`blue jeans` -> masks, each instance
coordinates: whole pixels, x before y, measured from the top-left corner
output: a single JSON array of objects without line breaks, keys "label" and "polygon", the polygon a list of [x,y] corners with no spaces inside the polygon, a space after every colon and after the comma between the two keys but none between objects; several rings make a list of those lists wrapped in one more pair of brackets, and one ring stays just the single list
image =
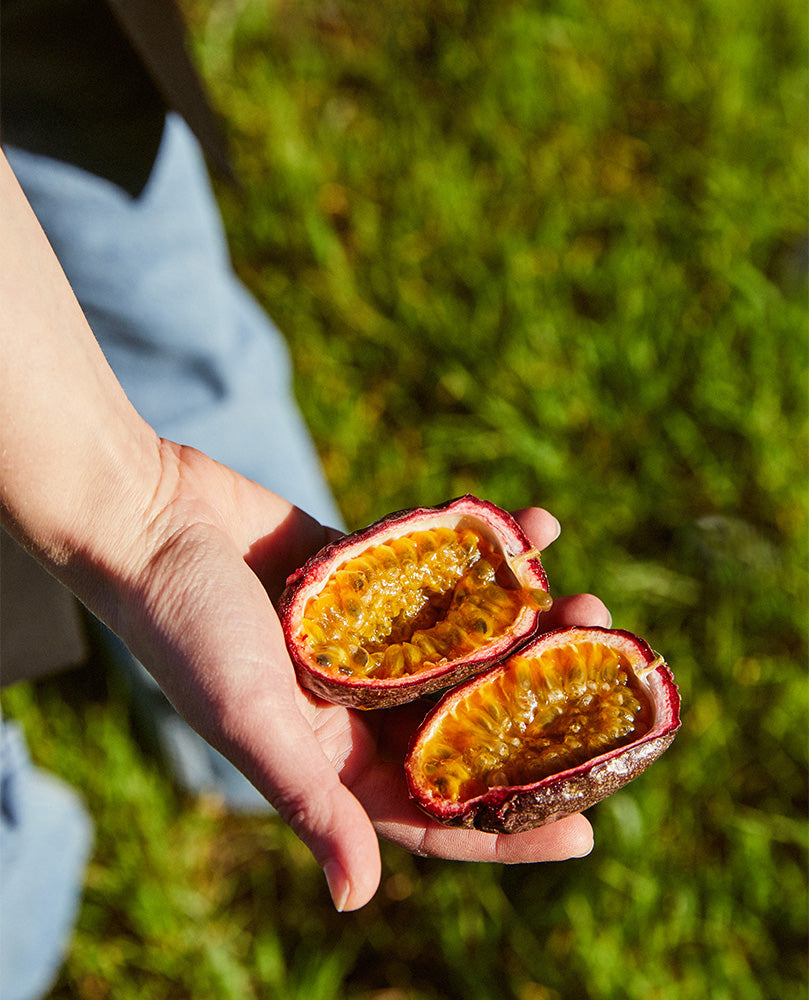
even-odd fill
[{"label": "blue jeans", "polygon": [[233,274],[221,222],[198,146],[182,119],[170,114],[152,174],[142,194],[135,199],[114,185],[64,163],[12,149],[6,155],[54,249],[110,365],[136,409],[161,436],[193,446],[288,499],[324,523],[340,527],[341,520],[292,393],[288,353],[281,335]]},{"label": "blue jeans", "polygon": [[[222,225],[197,143],[180,117],[169,115],[154,168],[145,190],[135,199],[111,183],[67,164],[11,148],[7,156],[56,253],[110,365],[136,408],[161,436],[193,446],[297,504],[323,523],[341,528],[341,519],[294,399],[288,354],[281,335],[238,281],[231,268]],[[30,806],[11,817],[0,810],[3,869],[0,899],[3,914],[16,914],[11,935],[4,934],[0,989],[3,1000],[33,999],[58,965],[79,891],[89,823],[79,802],[52,784],[48,793],[40,773],[20,767],[17,752],[17,773]],[[172,711],[154,683],[116,638],[101,628],[99,640],[128,679],[141,710],[181,784],[192,791],[220,791],[231,807],[250,809],[268,805],[228,762],[200,740]],[[67,858],[54,849],[64,838],[50,821],[62,812],[77,844]],[[58,920],[50,900],[70,899]],[[4,726],[2,736],[19,748],[19,734],[8,735]],[[6,962],[5,951],[13,951],[18,959]],[[55,795],[52,814],[45,801]]]},{"label": "blue jeans", "polygon": [[34,1000],[46,992],[58,972],[78,907],[85,863],[91,846],[92,826],[79,797],[60,781],[31,765],[21,733],[14,723],[5,722],[0,725],[0,951],[0,996],[5,1000]]}]

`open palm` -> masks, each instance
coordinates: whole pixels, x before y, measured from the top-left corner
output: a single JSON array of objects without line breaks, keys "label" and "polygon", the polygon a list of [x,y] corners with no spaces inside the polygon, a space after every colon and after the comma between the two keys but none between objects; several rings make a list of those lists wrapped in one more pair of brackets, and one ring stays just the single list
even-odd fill
[{"label": "open palm", "polygon": [[[378,834],[412,852],[460,860],[515,863],[558,860],[587,853],[592,845],[592,829],[582,816],[572,816],[543,828],[516,835],[498,835],[443,827],[419,811],[409,799],[401,761],[409,738],[425,711],[422,705],[365,713],[323,702],[299,688],[272,601],[279,594],[287,574],[335,535],[290,504],[195,451],[164,442],[161,482],[144,531],[147,552],[117,584],[119,593],[111,623],[151,672],[184,718],[247,776],[311,850],[325,872],[337,908],[355,909],[371,899],[381,879]],[[589,595],[558,599],[544,621],[547,629],[566,624],[609,624],[609,615],[601,601]],[[529,537],[540,550],[555,539],[559,526],[548,512],[533,507],[516,514]]]}]

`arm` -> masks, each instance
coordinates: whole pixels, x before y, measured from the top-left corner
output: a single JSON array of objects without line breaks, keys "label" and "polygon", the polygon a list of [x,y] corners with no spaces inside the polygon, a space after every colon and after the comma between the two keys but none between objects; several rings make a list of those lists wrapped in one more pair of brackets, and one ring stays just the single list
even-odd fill
[{"label": "arm", "polygon": [[[380,875],[377,832],[411,851],[454,859],[514,862],[558,859],[586,853],[592,845],[591,827],[583,817],[571,817],[546,828],[510,837],[446,829],[427,819],[408,800],[399,757],[413,721],[412,709],[386,715],[383,731],[377,713],[365,715],[317,701],[298,688],[270,597],[277,595],[287,574],[328,539],[330,532],[289,503],[191,449],[160,439],[134,410],[110,370],[63,275],[4,158],[0,157],[0,401],[0,501],[4,525],[121,637],[155,677],[179,711],[200,734],[232,760],[268,799],[308,846],[325,871],[335,903],[341,910],[363,906],[375,892]],[[598,599],[581,596],[556,603],[554,624],[608,621],[608,614]],[[538,548],[552,542],[558,528],[550,515],[532,508],[520,517]]]}]

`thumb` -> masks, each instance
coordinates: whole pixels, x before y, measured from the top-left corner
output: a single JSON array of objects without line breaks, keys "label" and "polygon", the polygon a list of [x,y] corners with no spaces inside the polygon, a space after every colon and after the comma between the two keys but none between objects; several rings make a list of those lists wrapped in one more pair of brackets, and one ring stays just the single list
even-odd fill
[{"label": "thumb", "polygon": [[[246,775],[273,805],[281,817],[311,852],[325,874],[333,902],[338,911],[354,910],[363,906],[375,895],[381,876],[381,862],[377,834],[363,806],[342,782],[317,740],[310,725],[295,707],[291,706],[269,741],[266,737],[258,745],[262,748],[247,761],[238,762]],[[258,713],[260,717],[253,731],[266,733],[266,714]],[[257,744],[243,738],[239,741],[242,746]]]},{"label": "thumb", "polygon": [[[206,529],[197,532],[179,531],[175,543],[162,549],[160,562],[153,560],[147,582],[145,626],[130,629],[136,640],[132,651],[153,670],[158,682],[186,720],[207,740],[228,758],[276,808],[324,869],[336,908],[354,910],[371,900],[382,876],[379,846],[371,821],[356,798],[341,782],[303,711],[305,700],[297,684],[278,619],[260,581],[223,532]],[[342,749],[351,749],[350,733]]]}]

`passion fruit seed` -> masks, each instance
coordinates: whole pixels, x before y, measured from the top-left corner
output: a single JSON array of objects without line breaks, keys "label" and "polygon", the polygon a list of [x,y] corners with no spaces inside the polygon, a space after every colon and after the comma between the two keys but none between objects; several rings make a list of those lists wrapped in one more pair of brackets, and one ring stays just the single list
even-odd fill
[{"label": "passion fruit seed", "polygon": [[551,647],[534,659],[518,654],[510,658],[507,669],[489,685],[475,687],[458,704],[420,751],[420,764],[424,785],[446,801],[462,802],[484,794],[490,787],[530,785],[630,743],[651,727],[653,714],[651,702],[623,652],[595,641]]},{"label": "passion fruit seed", "polygon": [[300,628],[317,665],[337,673],[368,678],[393,678],[421,672],[439,663],[465,656],[497,637],[506,635],[524,607],[545,611],[552,602],[546,591],[518,587],[503,557],[475,530],[438,527],[402,535],[370,548],[336,568],[318,594],[307,600]]}]

